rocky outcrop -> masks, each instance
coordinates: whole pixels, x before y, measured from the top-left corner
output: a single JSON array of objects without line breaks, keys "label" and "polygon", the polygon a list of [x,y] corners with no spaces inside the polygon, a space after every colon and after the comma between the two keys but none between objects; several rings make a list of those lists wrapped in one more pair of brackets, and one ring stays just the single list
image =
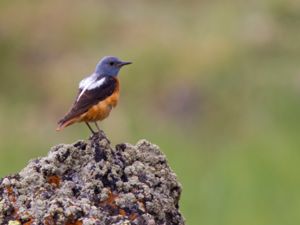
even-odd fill
[{"label": "rocky outcrop", "polygon": [[19,173],[14,175],[5,177],[0,180],[0,224],[49,225],[76,225],[143,224],[153,225],[158,224],[184,224],[184,220],[179,211],[178,207],[181,190],[181,186],[176,179],[176,175],[167,164],[165,155],[160,151],[158,147],[144,140],[139,141],[136,145],[126,144],[119,144],[113,148],[103,132],[92,136],[88,141],[79,141],[74,144],[61,144],[52,148],[46,157],[33,160]]}]

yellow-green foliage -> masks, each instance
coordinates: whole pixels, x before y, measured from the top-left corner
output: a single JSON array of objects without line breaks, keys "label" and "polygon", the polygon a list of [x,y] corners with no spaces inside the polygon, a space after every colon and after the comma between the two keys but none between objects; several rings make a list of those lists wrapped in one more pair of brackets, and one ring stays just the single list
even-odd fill
[{"label": "yellow-green foliage", "polygon": [[56,122],[68,109],[74,99],[79,80],[93,71],[98,60],[105,55],[116,55],[125,60],[132,60],[134,64],[123,69],[120,74],[122,95],[119,105],[101,126],[115,143],[122,141],[134,142],[141,138],[146,138],[162,147],[183,185],[183,193],[180,206],[188,224],[222,225],[300,224],[300,196],[299,192],[300,154],[299,122],[300,106],[300,2],[295,0],[265,0],[243,1],[236,0],[214,1],[74,1],[6,1],[0,2],[0,176],[15,172],[23,167],[29,159],[45,154],[51,146],[61,142],[67,143],[87,137],[89,133],[85,125],[75,125],[59,133],[55,132]]}]

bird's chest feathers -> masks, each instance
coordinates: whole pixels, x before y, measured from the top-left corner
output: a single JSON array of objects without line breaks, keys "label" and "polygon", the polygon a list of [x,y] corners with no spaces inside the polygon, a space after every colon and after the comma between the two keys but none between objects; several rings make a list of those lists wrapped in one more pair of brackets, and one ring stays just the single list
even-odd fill
[{"label": "bird's chest feathers", "polygon": [[101,101],[97,104],[92,107],[91,108],[86,114],[85,117],[86,118],[91,121],[103,120],[104,119],[109,115],[112,108],[116,106],[118,102],[119,98],[119,84],[117,84],[117,86],[113,94],[108,97],[104,100]]}]

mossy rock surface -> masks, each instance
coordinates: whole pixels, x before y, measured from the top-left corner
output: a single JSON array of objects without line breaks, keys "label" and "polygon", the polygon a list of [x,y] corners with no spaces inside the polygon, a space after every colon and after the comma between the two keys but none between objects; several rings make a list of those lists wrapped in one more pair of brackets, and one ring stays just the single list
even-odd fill
[{"label": "mossy rock surface", "polygon": [[104,132],[92,136],[88,141],[78,141],[74,144],[61,144],[52,148],[46,157],[33,160],[19,173],[14,175],[5,177],[0,180],[0,224],[51,225],[74,225],[143,224],[184,224],[184,220],[179,211],[179,201],[181,190],[181,186],[178,182],[175,174],[168,165],[165,155],[159,150],[158,146],[152,144],[145,140],[141,140],[135,145],[125,143],[112,147]]}]

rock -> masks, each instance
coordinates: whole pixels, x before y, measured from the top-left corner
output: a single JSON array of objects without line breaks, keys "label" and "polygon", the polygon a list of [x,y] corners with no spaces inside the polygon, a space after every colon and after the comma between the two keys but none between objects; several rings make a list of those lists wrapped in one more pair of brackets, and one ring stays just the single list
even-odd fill
[{"label": "rock", "polygon": [[78,141],[74,144],[61,144],[52,148],[46,157],[33,160],[19,173],[12,176],[8,176],[0,180],[0,224],[47,225],[101,225],[120,224],[147,225],[164,224],[168,225],[175,224],[184,225],[184,220],[180,213],[178,204],[181,192],[181,186],[178,182],[175,174],[167,164],[166,156],[154,145],[145,140],[139,141],[136,145],[120,144],[112,148],[109,141],[103,132],[92,136],[88,141]]}]

